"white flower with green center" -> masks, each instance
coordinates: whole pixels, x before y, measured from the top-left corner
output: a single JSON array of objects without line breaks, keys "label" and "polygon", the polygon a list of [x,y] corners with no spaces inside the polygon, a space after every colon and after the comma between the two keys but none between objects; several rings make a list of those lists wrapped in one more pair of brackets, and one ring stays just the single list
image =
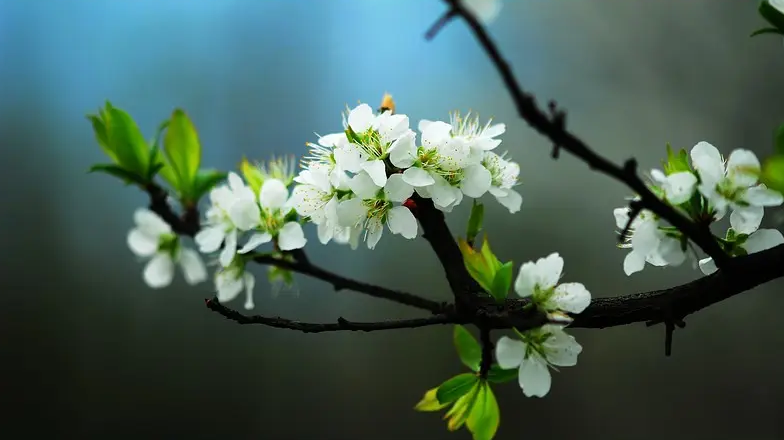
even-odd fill
[{"label": "white flower with green center", "polygon": [[[732,240],[733,244],[733,249],[730,253],[734,256],[741,256],[759,252],[770,249],[784,243],[784,235],[779,231],[775,229],[759,229],[747,235],[745,234]],[[700,260],[699,263],[700,270],[706,275],[710,275],[718,270],[712,258],[708,257]],[[731,226],[734,231],[738,230],[736,228],[738,219],[731,216]]]},{"label": "white flower with green center", "polygon": [[233,220],[230,213],[235,203],[241,200],[254,200],[255,196],[251,188],[247,187],[239,176],[233,172],[228,174],[228,186],[222,185],[215,188],[210,192],[211,205],[206,214],[206,224],[196,235],[194,239],[201,253],[212,253],[223,247],[219,256],[219,260],[223,266],[227,266],[231,261],[237,250],[238,233],[242,231],[244,225],[237,225]]},{"label": "white flower with green center", "polygon": [[[350,238],[350,228],[340,226],[337,219],[338,191],[331,185],[327,170],[321,167],[312,167],[302,171],[294,180],[300,184],[294,187],[291,202],[292,206],[300,216],[308,217],[312,223],[317,225],[319,241],[323,244],[328,244],[331,240],[343,244],[348,243]],[[348,182],[345,187],[348,188]]]},{"label": "white flower with green center", "polygon": [[492,118],[483,126],[479,123],[479,119],[478,115],[472,118],[470,112],[463,118],[459,112],[453,112],[450,116],[451,133],[453,137],[464,139],[472,149],[487,151],[495,149],[503,141],[494,138],[505,133],[505,124],[492,124]]},{"label": "white flower with green center", "polygon": [[550,391],[552,378],[548,367],[564,367],[576,365],[578,356],[582,350],[581,345],[570,335],[564,332],[562,326],[547,324],[540,328],[521,333],[516,331],[521,340],[513,339],[505,336],[501,337],[496,345],[495,354],[499,366],[504,369],[519,368],[518,381],[523,393],[528,397],[543,397]]},{"label": "white flower with green center", "polygon": [[[678,266],[684,262],[687,255],[683,247],[680,233],[673,228],[662,229],[656,216],[648,210],[642,210],[633,221],[623,242],[618,248],[632,248],[624,260],[624,271],[627,276],[643,270],[646,262],[655,266]],[[630,208],[616,208],[613,212],[619,232],[623,231],[629,220]]]},{"label": "white flower with green center", "polygon": [[310,147],[310,155],[303,158],[302,165],[304,170],[318,168],[326,173],[332,186],[338,188],[345,189],[346,176],[345,171],[338,163],[335,157],[339,157],[343,154],[347,154],[345,148],[349,143],[345,133],[334,133],[319,137],[317,144],[310,143],[306,144]]},{"label": "white flower with green center", "polygon": [[337,166],[346,171],[353,173],[364,171],[371,177],[376,185],[383,187],[387,178],[386,165],[384,161],[393,145],[400,137],[410,132],[408,116],[400,114],[393,114],[388,111],[376,116],[368,104],[361,104],[349,112],[346,121],[346,132],[348,143],[335,149],[334,156]]},{"label": "white flower with green center", "polygon": [[784,196],[757,183],[760,170],[760,163],[754,153],[748,150],[738,149],[732,152],[726,164],[718,149],[704,141],[694,146],[691,152],[692,163],[700,178],[698,189],[716,211],[716,220],[722,218],[730,207],[733,211],[731,216],[737,217],[734,222],[738,227],[736,231],[745,235],[758,229],[764,213],[764,207],[778,206],[784,203]]},{"label": "white flower with green center", "polygon": [[300,224],[295,220],[291,219],[295,198],[289,196],[289,192],[285,184],[277,179],[266,179],[262,185],[259,193],[258,202],[245,200],[236,203],[232,211],[235,223],[241,223],[245,225],[254,225],[248,229],[256,230],[245,245],[238,252],[242,254],[250,252],[259,246],[275,239],[280,250],[285,251],[302,248],[307,242]]},{"label": "white flower with green center", "polygon": [[515,282],[515,291],[521,298],[530,298],[537,307],[546,312],[552,312],[561,311],[571,313],[581,313],[589,304],[592,297],[583,284],[574,282],[558,284],[563,272],[564,261],[558,253],[553,253],[545,257],[539,259],[535,262],[529,262],[522,264]]},{"label": "white flower with green center", "polygon": [[244,289],[246,296],[246,300],[244,304],[244,309],[249,310],[254,308],[253,294],[253,290],[255,286],[255,277],[250,273],[245,270],[245,261],[241,256],[236,256],[228,267],[221,267],[215,274],[214,279],[218,300],[222,303],[228,302],[234,300]]},{"label": "white flower with green center", "polygon": [[521,195],[512,188],[518,184],[518,178],[520,171],[520,166],[516,163],[505,159],[505,154],[499,155],[491,151],[486,151],[481,164],[490,172],[491,178],[491,186],[489,191],[497,200],[502,205],[508,209],[510,213],[515,213],[519,211],[523,200]]},{"label": "white flower with green center", "polygon": [[179,238],[173,231],[170,225],[155,213],[145,208],[135,210],[134,217],[135,227],[129,233],[127,237],[128,246],[136,256],[149,259],[143,273],[143,278],[147,285],[155,289],[162,288],[170,285],[173,279],[176,264],[180,265],[187,284],[194,285],[206,280],[207,274],[204,264],[199,255],[195,250],[182,246]]},{"label": "white flower with green center", "polygon": [[652,180],[661,188],[664,193],[665,199],[671,204],[675,206],[682,204],[690,200],[696,189],[698,179],[692,172],[686,171],[674,173],[666,175],[661,170],[653,169],[651,175]]},{"label": "white flower with green center", "polygon": [[373,249],[380,239],[383,233],[383,225],[386,224],[392,233],[399,234],[408,239],[412,239],[417,236],[418,228],[417,221],[409,209],[404,206],[395,206],[393,202],[403,202],[413,194],[413,188],[404,181],[402,174],[392,174],[387,180],[383,188],[375,184],[372,178],[365,172],[361,172],[352,178],[349,184],[354,196],[340,201],[337,207],[337,215],[340,226],[351,228],[352,239],[365,231],[365,240],[369,249]]}]

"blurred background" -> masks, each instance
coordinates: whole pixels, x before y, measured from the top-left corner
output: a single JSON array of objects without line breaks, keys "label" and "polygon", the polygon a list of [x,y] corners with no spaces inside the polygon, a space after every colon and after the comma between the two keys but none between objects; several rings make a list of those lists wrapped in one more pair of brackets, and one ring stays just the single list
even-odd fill
[{"label": "blurred background", "polygon": [[[497,254],[518,264],[557,251],[566,259],[566,280],[583,282],[597,298],[668,287],[699,277],[691,267],[656,269],[626,277],[621,269],[625,251],[616,249],[612,208],[623,205],[628,190],[566,154],[556,162],[549,157],[550,145],[520,121],[496,73],[461,21],[450,25],[431,43],[422,35],[446,8],[439,0],[318,1],[228,0],[42,1],[2,0],[0,4],[0,182],[3,201],[0,217],[0,246],[5,250],[0,271],[0,437],[251,439],[468,439],[468,432],[448,433],[440,414],[415,412],[412,408],[426,390],[463,371],[451,343],[451,327],[362,334],[302,334],[284,330],[236,325],[205,309],[203,299],[213,295],[209,282],[190,289],[178,275],[172,287],[156,292],[143,285],[142,267],[125,245],[134,209],[147,203],[146,195],[107,176],[85,174],[90,165],[105,160],[84,117],[108,99],[131,114],[148,138],[175,107],[184,107],[198,127],[207,166],[231,170],[243,155],[255,160],[281,154],[302,155],[306,141],[341,128],[341,110],[362,100],[376,106],[387,90],[411,120],[448,118],[448,110],[473,110],[508,125],[502,146],[521,164],[523,210],[512,216],[488,195],[486,226]],[[618,162],[634,155],[644,169],[659,166],[667,142],[686,149],[705,139],[725,153],[742,146],[764,155],[771,151],[773,129],[784,119],[784,89],[778,79],[784,69],[784,48],[779,37],[747,37],[763,24],[753,1],[709,0],[634,2],[619,0],[506,0],[501,16],[490,28],[524,87],[544,102],[554,98],[569,112],[568,126],[601,153]],[[688,329],[676,331],[673,358],[663,357],[664,328],[639,325],[601,330],[574,330],[584,349],[577,366],[556,373],[551,393],[544,399],[525,398],[514,381],[497,389],[502,420],[497,439],[784,439],[782,362],[784,338],[779,311],[784,305],[780,280],[731,299],[687,319]],[[319,244],[310,225],[308,253],[313,261],[351,277],[411,291],[439,301],[451,299],[441,268],[425,242],[386,234],[375,251]],[[258,284],[256,312],[314,321],[394,319],[421,316],[420,312],[350,292],[335,292],[325,283],[297,276],[298,294],[272,295],[268,284]],[[454,232],[464,231],[470,205],[465,203],[447,218]]]}]

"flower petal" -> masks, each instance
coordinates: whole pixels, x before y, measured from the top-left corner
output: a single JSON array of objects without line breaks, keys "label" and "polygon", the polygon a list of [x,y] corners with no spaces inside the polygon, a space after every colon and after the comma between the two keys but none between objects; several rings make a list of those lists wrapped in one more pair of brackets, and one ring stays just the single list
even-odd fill
[{"label": "flower petal", "polygon": [[396,206],[388,212],[387,217],[388,227],[392,233],[399,234],[408,239],[413,239],[417,237],[418,227],[416,219],[409,209],[403,206]]},{"label": "flower petal", "polygon": [[492,178],[491,173],[483,165],[474,165],[467,167],[464,171],[464,176],[461,182],[460,187],[462,191],[467,197],[478,198],[485,194],[490,189]]},{"label": "flower petal", "polygon": [[263,208],[271,210],[282,208],[286,202],[289,196],[289,194],[285,184],[279,179],[270,178],[265,180],[261,188],[259,196],[259,202]]},{"label": "flower petal", "polygon": [[624,260],[623,266],[625,274],[628,276],[632,274],[643,270],[645,265],[646,259],[646,255],[636,250],[632,250],[632,251],[628,253]]},{"label": "flower petal", "polygon": [[750,204],[756,206],[765,206],[769,207],[781,205],[784,201],[784,197],[781,193],[767,188],[761,185],[749,189],[745,192],[743,199]]},{"label": "flower petal", "polygon": [[733,210],[730,216],[730,222],[731,226],[737,233],[746,234],[751,234],[759,228],[764,214],[764,208],[757,206],[751,206]]},{"label": "flower petal", "polygon": [[503,206],[507,208],[509,212],[513,214],[520,211],[523,200],[522,196],[516,191],[509,188],[504,196],[495,195],[496,200]]},{"label": "flower petal", "polygon": [[672,174],[667,176],[665,189],[667,200],[674,205],[679,205],[688,201],[692,196],[696,188],[698,178],[693,173],[686,171]]},{"label": "flower petal", "polygon": [[756,156],[752,151],[745,149],[736,149],[730,155],[727,162],[727,169],[728,177],[737,187],[748,187],[757,183],[758,179],[758,174],[760,170],[760,163]]},{"label": "flower petal", "polygon": [[551,336],[542,344],[545,352],[547,361],[556,366],[573,366],[577,364],[577,357],[582,351],[582,346],[576,341],[574,337],[568,334],[559,326],[552,325],[542,326],[547,327],[546,331],[551,332]]},{"label": "flower petal", "polygon": [[366,171],[371,178],[374,183],[379,187],[383,187],[385,185],[387,178],[386,171],[386,167],[383,160],[374,160],[365,162],[361,163],[361,168]]},{"label": "flower petal", "polygon": [[174,262],[169,254],[161,252],[155,255],[147,264],[143,273],[143,278],[147,285],[154,289],[162,288],[170,285],[173,279],[174,273]]},{"label": "flower petal", "polygon": [[222,303],[228,302],[234,299],[242,291],[243,285],[243,280],[237,276],[238,274],[235,268],[218,272],[215,277],[216,292],[216,296],[221,304]]},{"label": "flower petal", "polygon": [[281,229],[278,236],[278,245],[282,251],[287,251],[304,247],[307,241],[304,235],[304,233],[300,224],[296,222],[287,222]]},{"label": "flower petal", "polygon": [[359,224],[366,217],[367,209],[363,204],[361,199],[357,198],[352,198],[352,199],[341,201],[338,205],[337,209],[338,223],[344,227],[353,227]]},{"label": "flower petal", "polygon": [[558,282],[562,273],[564,265],[564,261],[560,255],[556,252],[536,261],[536,277],[541,288],[550,288],[555,286]]},{"label": "flower petal", "polygon": [[127,243],[132,252],[137,256],[142,257],[150,257],[158,251],[159,245],[159,240],[158,236],[151,236],[145,233],[140,228],[134,228],[129,233],[127,237]]},{"label": "flower petal", "polygon": [[190,285],[194,285],[202,282],[207,279],[207,273],[205,265],[200,256],[195,250],[188,248],[180,248],[179,263],[183,273],[186,282]]},{"label": "flower petal", "polygon": [[416,149],[415,138],[416,134],[412,131],[398,138],[389,148],[389,158],[393,165],[399,168],[407,168],[413,165],[415,161]]},{"label": "flower petal", "polygon": [[402,174],[402,176],[405,182],[414,187],[422,187],[434,184],[435,182],[434,178],[426,171],[420,168],[412,167],[405,170]]},{"label": "flower petal", "polygon": [[655,253],[657,253],[667,265],[674,266],[678,266],[684,262],[686,258],[686,254],[684,251],[680,240],[673,237],[665,236],[661,238],[661,239]]},{"label": "flower petal", "polygon": [[243,307],[247,310],[252,310],[255,306],[253,299],[253,290],[255,286],[255,278],[252,273],[247,272],[243,272],[243,282],[245,289],[246,296],[246,300]]},{"label": "flower petal", "polygon": [[252,199],[241,199],[232,204],[228,211],[229,216],[232,222],[239,229],[245,231],[250,230],[259,225],[261,211],[256,201]]},{"label": "flower petal", "polygon": [[172,232],[171,226],[167,223],[156,213],[146,208],[139,208],[134,213],[134,221],[138,228],[146,234],[152,237],[158,237],[161,235],[168,234]]},{"label": "flower petal", "polygon": [[361,172],[350,179],[349,184],[349,188],[361,199],[375,199],[377,196],[381,186],[375,184],[371,176],[365,172]]},{"label": "flower petal", "polygon": [[537,279],[536,275],[537,271],[537,265],[533,262],[527,262],[522,264],[515,282],[515,290],[518,296],[525,298],[533,295],[534,289],[537,283]]},{"label": "flower petal", "polygon": [[543,397],[549,392],[551,385],[551,376],[547,366],[544,361],[536,354],[532,353],[529,357],[523,360],[520,367],[518,380],[525,396],[530,397],[534,396],[539,397]]},{"label": "flower petal", "polygon": [[718,269],[716,265],[712,258],[709,257],[699,260],[699,267],[703,274],[709,275],[717,271]]},{"label": "flower petal", "polygon": [[263,244],[267,243],[272,240],[272,235],[266,232],[260,233],[257,232],[251,235],[249,239],[242,248],[236,252],[240,254],[244,254],[249,252],[255,249],[259,246]]},{"label": "flower petal", "polygon": [[784,235],[779,231],[775,229],[760,229],[749,236],[742,246],[749,254],[763,251],[777,246],[784,243]]},{"label": "flower petal", "polygon": [[232,231],[227,234],[225,238],[224,247],[219,256],[219,262],[222,267],[228,267],[231,263],[235,256],[237,248],[237,231]]},{"label": "flower petal", "polygon": [[613,214],[616,223],[616,227],[622,231],[625,227],[629,220],[629,216],[630,210],[628,207],[624,207],[620,208],[616,208],[613,210]]},{"label": "flower petal", "polygon": [[526,348],[525,344],[522,341],[503,336],[496,342],[495,354],[498,365],[503,369],[510,369],[519,367],[524,359]]},{"label": "flower petal", "polygon": [[590,292],[580,283],[573,282],[569,283],[563,283],[557,286],[552,297],[550,299],[559,309],[569,313],[581,313],[590,304],[591,298]]},{"label": "flower petal", "polygon": [[338,166],[347,171],[355,173],[360,171],[360,167],[362,162],[362,158],[358,147],[353,144],[349,144],[340,148],[336,148],[333,152],[335,161]]},{"label": "flower petal", "polygon": [[200,252],[205,253],[209,253],[217,251],[220,247],[225,237],[224,225],[216,225],[214,226],[206,227],[198,232],[194,238],[195,241],[199,248]]},{"label": "flower petal", "polygon": [[409,183],[405,182],[404,176],[399,173],[390,176],[388,179],[384,188],[384,192],[388,200],[395,202],[402,202],[412,196],[414,189]]},{"label": "flower petal", "polygon": [[695,169],[699,174],[703,182],[710,186],[720,181],[724,176],[724,163],[720,153],[714,146],[705,141],[701,141],[693,147],[690,153],[692,163]]},{"label": "flower petal", "polygon": [[359,105],[350,111],[347,120],[349,125],[354,132],[359,133],[365,132],[367,130],[371,127],[375,119],[374,113],[371,107],[367,104],[364,103]]}]

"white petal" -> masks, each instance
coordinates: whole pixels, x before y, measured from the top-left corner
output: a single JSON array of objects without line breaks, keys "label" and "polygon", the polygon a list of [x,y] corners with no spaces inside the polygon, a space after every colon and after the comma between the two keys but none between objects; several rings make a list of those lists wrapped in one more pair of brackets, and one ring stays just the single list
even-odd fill
[{"label": "white petal", "polygon": [[403,175],[397,172],[389,177],[384,188],[385,195],[390,201],[397,202],[402,202],[412,196],[414,190],[412,186],[406,182]]},{"label": "white petal", "polygon": [[494,21],[498,16],[500,12],[502,4],[501,0],[461,0],[463,4],[482,24],[487,25]]},{"label": "white petal", "polygon": [[336,133],[330,134],[323,136],[318,139],[318,144],[325,147],[339,147],[348,143],[348,140],[345,133],[341,132],[342,133]]},{"label": "white petal", "polygon": [[730,216],[730,222],[731,226],[737,233],[746,234],[751,234],[759,228],[764,214],[764,208],[752,206],[733,210]]},{"label": "white petal", "polygon": [[499,136],[505,132],[505,124],[501,123],[491,125],[482,131],[482,137],[486,137],[491,138]]},{"label": "white petal", "polygon": [[435,183],[427,188],[435,204],[439,206],[448,206],[456,200],[456,196],[455,189],[442,177],[435,175],[430,175],[435,179]]},{"label": "white petal", "polygon": [[227,178],[229,186],[232,192],[242,191],[245,186],[244,182],[238,174],[234,172],[229,172]]},{"label": "white petal", "polygon": [[541,358],[537,355],[533,353],[521,363],[518,380],[524,394],[528,397],[536,396],[537,397],[543,397],[549,392],[551,385],[551,377],[547,366]]},{"label": "white petal", "polygon": [[225,240],[224,247],[219,256],[219,261],[222,267],[228,267],[231,263],[235,256],[237,248],[237,231],[230,231],[226,236]]},{"label": "white petal", "polygon": [[667,265],[674,266],[678,266],[684,262],[687,254],[684,251],[680,240],[672,237],[665,236],[660,241],[655,253],[657,253]]},{"label": "white petal", "polygon": [[616,208],[612,211],[615,219],[617,229],[623,230],[628,222],[630,209],[627,206],[622,208]]},{"label": "white petal", "polygon": [[639,252],[644,256],[649,254],[657,249],[660,239],[659,240],[658,222],[654,220],[644,220],[637,225],[632,234],[631,241],[633,249]]},{"label": "white petal", "polygon": [[243,287],[243,280],[237,277],[237,274],[235,270],[227,270],[218,272],[215,277],[216,293],[219,303],[224,303],[233,300],[241,291]]},{"label": "white petal", "polygon": [[451,124],[441,121],[430,121],[422,120],[419,124],[419,128],[421,135],[422,144],[427,148],[433,148],[446,141],[450,137],[450,133],[452,128]]},{"label": "white petal", "polygon": [[174,274],[174,262],[168,253],[157,253],[147,264],[143,273],[143,278],[148,286],[155,289],[165,287],[171,284]]},{"label": "white petal", "polygon": [[632,251],[628,253],[624,260],[624,271],[627,276],[632,274],[643,270],[645,265],[646,259],[646,255],[636,250],[632,250]]},{"label": "white petal", "polygon": [[146,234],[153,237],[171,233],[172,231],[171,226],[167,223],[157,214],[150,210],[145,208],[139,208],[134,213],[134,221],[138,228]]},{"label": "white petal", "polygon": [[360,171],[362,160],[360,152],[357,146],[353,144],[349,144],[340,148],[336,148],[333,153],[336,164],[346,171],[355,173]]},{"label": "white petal", "polygon": [[189,285],[194,285],[204,281],[207,279],[207,273],[206,268],[199,254],[195,250],[188,248],[180,248],[179,263],[183,272],[185,280]]},{"label": "white petal", "polygon": [[580,313],[590,304],[591,296],[589,292],[582,283],[563,283],[557,286],[551,299],[558,309],[571,313]]},{"label": "white petal", "polygon": [[361,168],[366,171],[371,178],[374,183],[379,187],[383,187],[385,185],[387,178],[386,171],[386,167],[383,160],[373,160],[362,163]]},{"label": "white petal", "polygon": [[194,238],[195,241],[202,253],[208,253],[217,251],[224,240],[225,234],[224,225],[217,225],[205,228],[199,231]]},{"label": "white petal", "polygon": [[402,175],[405,182],[415,187],[421,187],[431,185],[435,183],[434,178],[426,171],[420,168],[412,167],[405,170]]},{"label": "white petal", "polygon": [[243,272],[243,282],[245,289],[246,296],[246,300],[243,307],[247,310],[252,310],[255,306],[253,299],[253,290],[255,286],[255,278],[252,273],[247,272]]},{"label": "white petal", "polygon": [[756,156],[752,151],[744,149],[736,149],[730,155],[727,161],[727,166],[728,176],[736,186],[743,187],[747,187],[756,184],[758,179],[757,174],[760,170],[760,163]]},{"label": "white petal", "polygon": [[504,208],[508,209],[510,214],[513,214],[520,211],[520,207],[522,206],[523,202],[523,197],[516,191],[512,189],[506,189],[506,195],[500,196],[495,194],[495,198]]},{"label": "white petal", "polygon": [[416,152],[417,148],[415,142],[415,134],[413,131],[402,136],[391,145],[389,149],[389,158],[393,165],[399,168],[407,168],[413,165],[415,161]]},{"label": "white petal", "polygon": [[717,271],[718,269],[716,265],[712,258],[709,257],[699,260],[699,267],[703,274],[709,275]]},{"label": "white petal", "polygon": [[354,132],[359,133],[365,132],[367,130],[372,127],[375,117],[373,110],[368,104],[362,103],[350,111],[348,117],[348,123]]},{"label": "white petal", "polygon": [[481,165],[474,165],[466,168],[464,172],[464,176],[461,182],[461,189],[466,196],[474,198],[479,198],[487,192],[491,185],[492,177],[490,172],[486,168]]},{"label": "white petal", "polygon": [[667,184],[665,188],[667,200],[674,205],[679,205],[688,201],[694,192],[697,184],[697,177],[692,173],[688,171],[671,174],[666,178]]},{"label": "white petal", "polygon": [[536,263],[536,275],[540,287],[545,288],[550,288],[555,286],[558,282],[562,273],[564,265],[564,261],[558,253],[552,253],[546,257],[540,258]]},{"label": "white petal", "polygon": [[346,227],[353,227],[366,218],[367,213],[367,209],[363,204],[361,199],[357,198],[352,198],[352,199],[341,201],[337,208],[337,213],[339,225]]},{"label": "white petal", "polygon": [[496,342],[495,354],[498,365],[503,369],[510,369],[519,367],[523,360],[525,355],[526,346],[522,341],[503,336]]},{"label": "white petal", "polygon": [[710,185],[714,184],[722,179],[724,175],[724,164],[720,152],[713,146],[705,141],[701,141],[693,147],[690,153],[692,164],[699,174],[703,181]]},{"label": "white petal", "polygon": [[547,361],[556,366],[573,366],[577,364],[577,359],[582,350],[582,346],[576,341],[574,337],[566,333],[557,326],[550,325],[546,330],[552,332],[551,336],[542,344],[546,354]]},{"label": "white petal", "polygon": [[763,251],[777,246],[784,243],[784,235],[779,231],[775,229],[760,229],[749,236],[742,246],[749,254]]},{"label": "white petal", "polygon": [[530,297],[533,293],[538,280],[537,275],[537,265],[533,262],[527,262],[522,264],[515,282],[515,290],[518,295],[523,298]]},{"label": "white petal", "polygon": [[403,206],[396,206],[388,212],[387,216],[388,227],[392,233],[399,234],[408,239],[412,239],[417,236],[418,228],[416,219],[410,211],[409,209]]},{"label": "white petal", "polygon": [[377,219],[370,219],[367,226],[367,232],[366,241],[368,249],[374,249],[379,241],[383,234],[384,229],[382,223]]},{"label": "white petal", "polygon": [[278,236],[278,245],[282,251],[287,251],[304,247],[307,241],[304,235],[304,233],[300,224],[296,222],[287,222],[281,229]]},{"label": "white petal", "polygon": [[256,201],[252,199],[243,199],[237,201],[229,208],[228,213],[231,220],[238,229],[246,231],[254,228],[260,224],[260,209]]},{"label": "white petal", "polygon": [[261,188],[259,196],[259,201],[262,207],[270,210],[282,208],[286,202],[289,196],[286,186],[281,180],[269,178],[265,180]]},{"label": "white petal", "polygon": [[349,184],[349,188],[361,199],[375,199],[378,195],[381,186],[376,185],[370,175],[365,172],[361,172],[350,179]]},{"label": "white petal", "polygon": [[272,240],[272,235],[266,232],[262,233],[254,233],[249,239],[243,247],[236,252],[240,254],[245,254],[255,249],[259,246],[263,244],[267,243]]},{"label": "white petal", "polygon": [[376,119],[377,130],[381,136],[381,141],[384,143],[389,143],[410,132],[414,133],[409,130],[409,117],[403,114],[391,114],[390,112],[386,112]]},{"label": "white petal", "polygon": [[159,247],[159,236],[150,236],[138,228],[134,228],[129,233],[127,237],[127,243],[132,252],[139,257],[149,257],[156,253]]},{"label": "white petal", "polygon": [[757,206],[768,206],[768,207],[781,205],[784,201],[784,196],[780,193],[760,185],[755,187],[749,188],[744,194],[743,199],[752,205]]}]

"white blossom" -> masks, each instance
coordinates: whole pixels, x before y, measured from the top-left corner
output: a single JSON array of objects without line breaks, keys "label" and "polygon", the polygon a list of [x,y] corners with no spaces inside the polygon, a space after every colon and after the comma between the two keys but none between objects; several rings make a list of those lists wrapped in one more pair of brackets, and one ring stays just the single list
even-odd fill
[{"label": "white blossom", "polygon": [[574,282],[559,284],[565,262],[558,253],[553,253],[545,257],[539,259],[535,262],[529,262],[522,264],[515,282],[515,290],[519,296],[524,298],[531,297],[533,302],[539,307],[547,312],[560,311],[571,313],[581,313],[589,304],[592,297],[583,284]]},{"label": "white blossom", "polygon": [[250,273],[245,270],[244,261],[240,258],[236,258],[229,267],[222,267],[215,273],[214,280],[218,299],[220,303],[228,302],[234,299],[244,290],[246,295],[246,300],[244,304],[244,309],[249,310],[255,307],[253,299],[253,290],[255,286],[255,277]]},{"label": "white blossom", "polygon": [[691,151],[692,163],[700,178],[698,189],[716,211],[716,219],[722,218],[730,207],[733,211],[731,216],[735,216],[736,232],[747,234],[756,230],[759,226],[764,213],[764,207],[781,205],[784,201],[783,195],[757,183],[761,165],[754,153],[748,150],[740,149],[734,150],[726,163],[718,150],[710,144],[703,141],[695,145]]},{"label": "white blossom", "polygon": [[195,250],[182,246],[179,238],[173,231],[170,225],[155,213],[145,208],[135,210],[134,217],[135,227],[130,231],[127,237],[127,242],[132,252],[139,257],[150,259],[143,272],[143,278],[147,285],[154,289],[166,287],[171,284],[177,263],[181,267],[185,279],[188,284],[194,285],[207,279],[207,273],[204,264],[199,255]]},{"label": "white blossom", "polygon": [[[753,232],[746,237],[738,244],[739,252],[736,250],[733,254],[737,255],[757,253],[777,246],[784,243],[784,235],[779,231],[775,229],[760,229]],[[712,258],[708,257],[699,261],[700,270],[706,275],[711,274],[718,270]],[[732,229],[737,231],[736,226],[738,226],[738,218],[731,216],[730,219]]]},{"label": "white blossom", "polygon": [[651,178],[664,190],[665,199],[673,205],[677,206],[690,200],[696,189],[698,179],[692,172],[684,171],[665,175],[661,170],[655,169],[651,171]]},{"label": "white blossom", "polygon": [[504,336],[500,338],[496,345],[495,354],[499,366],[504,369],[519,368],[518,381],[523,393],[528,397],[534,396],[543,397],[550,391],[552,379],[549,370],[550,366],[563,367],[576,365],[578,356],[582,350],[581,345],[570,335],[564,332],[562,326],[558,325],[546,324],[540,328],[518,334],[522,340],[517,340]]},{"label": "white blossom", "polygon": [[[629,275],[643,270],[646,262],[655,266],[677,266],[683,263],[687,256],[682,246],[680,239],[671,235],[677,232],[669,234],[660,228],[658,220],[653,213],[647,210],[642,210],[632,222],[628,231],[629,235],[619,247],[624,248],[631,248],[624,261],[624,272]],[[621,232],[629,222],[630,209],[626,208],[616,208],[613,212],[617,226]]]},{"label": "white blossom", "polygon": [[243,204],[240,216],[248,219],[248,225],[252,217],[256,219],[254,227],[256,231],[251,236],[248,241],[238,252],[242,254],[249,252],[261,245],[276,239],[278,248],[283,251],[288,251],[304,247],[307,241],[301,226],[297,221],[287,220],[287,216],[293,208],[294,199],[289,196],[289,192],[285,184],[277,179],[266,179],[260,188],[258,202],[248,202]]},{"label": "white blossom", "polygon": [[518,177],[520,172],[520,168],[518,164],[511,161],[505,160],[504,155],[499,155],[491,151],[486,151],[481,164],[490,172],[491,178],[491,185],[489,191],[497,200],[502,205],[508,209],[510,213],[515,213],[519,211],[523,200],[521,195],[512,188],[518,183]]}]

